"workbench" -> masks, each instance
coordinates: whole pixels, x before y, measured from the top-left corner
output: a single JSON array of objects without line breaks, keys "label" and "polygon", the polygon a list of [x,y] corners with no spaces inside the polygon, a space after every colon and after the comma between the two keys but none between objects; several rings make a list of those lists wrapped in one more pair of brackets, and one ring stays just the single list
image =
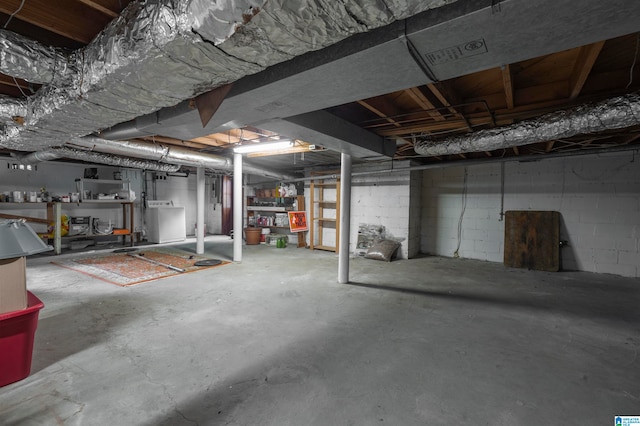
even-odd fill
[{"label": "workbench", "polygon": [[91,231],[87,234],[65,237],[65,239],[94,238],[109,236],[123,236],[123,245],[127,245],[127,236],[129,239],[129,245],[133,247],[134,241],[134,205],[133,201],[120,200],[87,200],[78,203],[54,202],[45,202],[37,203],[27,202],[17,203],[13,202],[9,203],[0,203],[0,210],[19,209],[23,210],[35,208],[46,208],[46,218],[31,217],[22,214],[16,215],[17,214],[0,213],[0,218],[9,219],[24,219],[28,222],[39,223],[49,225],[53,224],[53,237],[50,239],[53,244],[55,254],[61,254],[62,242],[63,238],[61,234],[62,226],[62,215],[63,209],[68,210],[85,207],[88,208],[98,205],[105,207],[122,207],[122,212],[123,222],[120,228],[124,229],[123,233],[103,235],[99,234],[95,234]]}]

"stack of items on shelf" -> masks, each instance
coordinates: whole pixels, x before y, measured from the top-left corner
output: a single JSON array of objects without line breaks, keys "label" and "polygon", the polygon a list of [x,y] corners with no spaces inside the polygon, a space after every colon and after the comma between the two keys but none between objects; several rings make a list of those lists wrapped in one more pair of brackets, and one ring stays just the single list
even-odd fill
[{"label": "stack of items on shelf", "polygon": [[285,184],[273,188],[259,189],[255,189],[255,197],[266,198],[292,197],[298,196],[298,192],[295,184],[283,185]]},{"label": "stack of items on shelf", "polygon": [[286,213],[275,213],[275,226],[278,227],[288,227],[289,225],[289,221],[288,214]]}]

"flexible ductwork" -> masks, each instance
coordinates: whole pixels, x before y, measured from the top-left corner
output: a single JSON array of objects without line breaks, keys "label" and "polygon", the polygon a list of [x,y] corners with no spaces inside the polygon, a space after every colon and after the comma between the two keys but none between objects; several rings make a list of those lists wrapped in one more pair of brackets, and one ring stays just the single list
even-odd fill
[{"label": "flexible ductwork", "polygon": [[180,166],[171,164],[164,164],[156,162],[116,156],[97,152],[87,151],[65,147],[56,147],[42,151],[34,152],[30,154],[20,156],[16,156],[21,163],[28,164],[32,164],[47,161],[51,161],[63,158],[75,159],[94,163],[127,168],[133,168],[145,170],[165,172],[174,172],[179,170]]},{"label": "flexible ductwork", "polygon": [[[133,158],[99,152],[73,148],[68,146],[49,148],[45,150],[23,155],[13,154],[23,164],[35,164],[40,162],[51,161],[66,158],[119,167],[134,168],[145,170],[165,172],[174,172],[180,169],[180,165],[176,164],[163,163],[156,161]],[[222,161],[223,157],[219,157],[208,154],[190,153],[186,155],[171,155],[171,149],[158,148],[159,151],[163,151],[167,154],[164,158],[175,162],[180,161],[182,165],[197,167],[201,166],[212,170],[228,172],[232,171],[233,167],[230,160],[225,158],[224,167]],[[294,180],[296,176],[284,174],[243,162],[243,173],[257,175],[276,180]],[[131,155],[135,148],[131,148],[127,155]],[[215,164],[220,164],[220,167],[210,167]],[[148,146],[145,151],[152,151]],[[126,149],[119,152],[127,153]]]},{"label": "flexible ductwork", "polygon": [[60,84],[70,82],[77,74],[75,60],[70,58],[63,50],[45,46],[39,43],[7,30],[0,30],[0,72],[29,82],[41,84],[48,83]]},{"label": "flexible ductwork", "polygon": [[580,134],[586,134],[640,125],[640,96],[633,94],[614,98],[597,103],[580,106],[572,109],[546,114],[534,120],[526,120],[509,126],[479,131],[475,133],[467,135],[444,140],[416,142],[414,149],[417,154],[427,156],[437,156],[470,152],[482,152],[508,148],[569,137]]},{"label": "flexible ductwork", "polygon": [[27,106],[26,102],[21,100],[4,96],[0,96],[0,124],[9,124],[16,125],[15,118],[20,117],[25,117],[27,113]]},{"label": "flexible ductwork", "polygon": [[[137,141],[115,141],[89,136],[81,138],[75,138],[71,139],[71,145],[114,155],[136,157],[163,163],[175,164],[193,167],[202,167],[212,170],[229,172],[233,171],[233,161],[229,158],[212,154],[196,152],[182,147],[157,143]],[[281,180],[295,178],[296,176],[281,173],[244,162],[243,171],[248,174],[252,174],[272,178],[276,180]]]},{"label": "flexible ductwork", "polygon": [[155,161],[189,166],[198,167],[203,167],[211,169],[228,170],[232,170],[232,161],[224,157],[208,154],[199,153],[182,147],[149,142],[131,141],[115,141],[94,137],[89,137],[77,138],[72,138],[70,144],[87,149],[120,156],[130,156]]},{"label": "flexible ductwork", "polygon": [[[43,51],[36,43],[4,36],[8,58],[5,73],[39,81],[65,82],[61,84],[44,85],[29,101],[30,110],[23,125],[0,132],[0,146],[25,151],[62,144],[71,137],[84,136],[169,106],[307,52],[320,49],[355,35],[457,0],[347,0],[336,2],[313,0],[298,2],[283,0],[247,0],[221,1],[199,0],[157,0],[141,2],[133,2],[86,47],[72,56],[76,62],[63,68],[65,58],[54,52]],[[47,65],[41,71],[39,63],[44,61]]]}]

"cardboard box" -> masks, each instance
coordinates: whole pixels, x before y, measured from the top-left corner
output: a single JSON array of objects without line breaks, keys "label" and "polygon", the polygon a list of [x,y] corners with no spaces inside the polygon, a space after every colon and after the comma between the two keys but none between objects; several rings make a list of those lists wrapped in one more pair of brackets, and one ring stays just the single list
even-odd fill
[{"label": "cardboard box", "polygon": [[25,309],[27,306],[26,271],[26,257],[16,257],[18,258],[0,259],[0,314]]}]

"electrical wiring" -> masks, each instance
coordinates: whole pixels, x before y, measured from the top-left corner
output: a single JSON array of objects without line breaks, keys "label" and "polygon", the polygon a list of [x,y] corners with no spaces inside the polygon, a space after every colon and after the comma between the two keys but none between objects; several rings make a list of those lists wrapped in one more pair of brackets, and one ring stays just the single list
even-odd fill
[{"label": "electrical wiring", "polygon": [[[3,28],[4,29],[6,29],[13,18],[16,14],[20,12],[24,5],[26,0],[22,0],[21,4],[20,5],[8,18]],[[15,77],[12,77],[13,80],[16,86],[22,94],[23,96],[27,97],[27,96],[18,83]]]},{"label": "electrical wiring", "polygon": [[22,0],[22,1],[19,7],[10,15],[5,24],[3,28],[6,29],[14,16],[18,13],[20,12],[24,5],[26,0]]},{"label": "electrical wiring", "polygon": [[467,201],[467,190],[468,174],[468,170],[466,166],[464,169],[463,187],[462,194],[462,206],[461,213],[459,219],[457,231],[458,232],[457,239],[457,245],[456,249],[453,254],[453,258],[459,258],[459,250],[461,245],[462,237],[462,226],[463,218],[465,213]]},{"label": "electrical wiring", "polygon": [[629,88],[633,81],[633,74],[636,63],[637,62],[639,45],[640,45],[640,34],[639,32],[636,38],[636,45],[634,57],[631,68],[630,69],[629,81],[625,88],[625,90]]}]

